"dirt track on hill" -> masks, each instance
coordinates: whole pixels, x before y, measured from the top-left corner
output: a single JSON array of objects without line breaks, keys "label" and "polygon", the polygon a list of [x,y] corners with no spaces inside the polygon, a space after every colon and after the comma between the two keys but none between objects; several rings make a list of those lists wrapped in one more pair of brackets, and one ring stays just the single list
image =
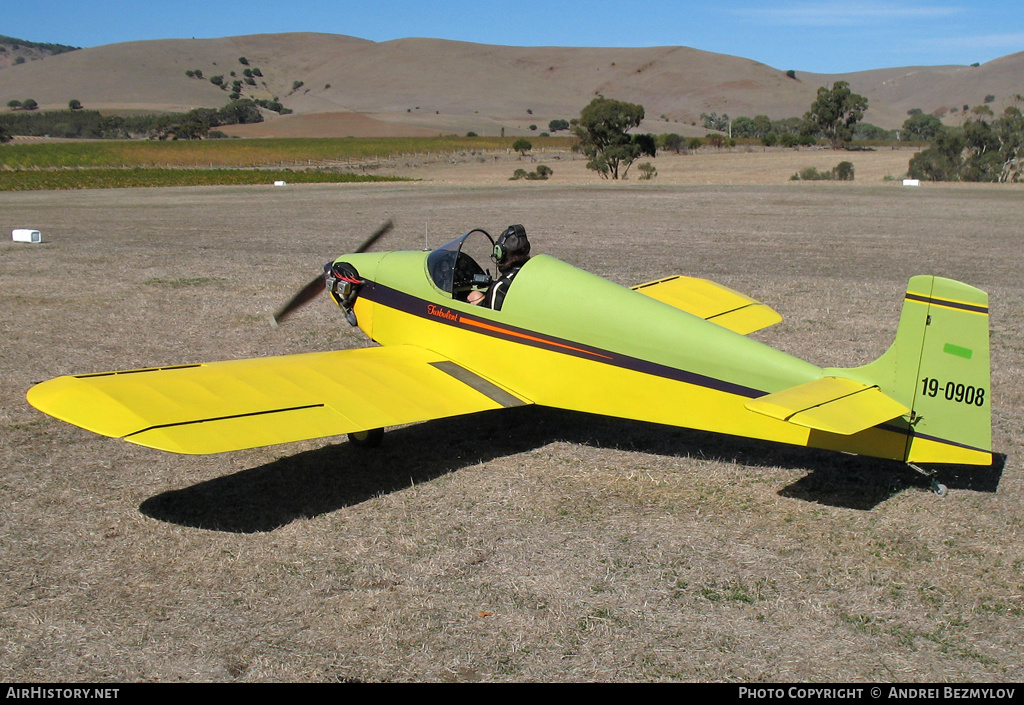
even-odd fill
[{"label": "dirt track on hill", "polygon": [[[1024,676],[1022,575],[1024,380],[1019,187],[902,186],[881,180],[893,166],[860,163],[855,183],[789,183],[787,171],[814,164],[806,152],[772,168],[782,181],[709,185],[685,180],[701,156],[659,161],[655,181],[608,184],[565,162],[548,182],[507,182],[508,164],[414,167],[439,182],[310,186],[152,189],[0,194],[0,225],[41,229],[40,246],[0,241],[0,458],[0,560],[0,679],[8,682],[181,681],[598,681],[1019,682]],[[994,445],[1006,460],[992,469],[942,471],[950,496],[938,499],[918,476],[898,464],[534,408],[426,423],[392,430],[380,450],[366,454],[335,438],[208,457],[176,456],[101,438],[41,415],[24,402],[30,384],[56,375],[366,345],[326,299],[310,305],[275,332],[265,318],[319,271],[323,262],[355,246],[387,216],[397,222],[386,249],[434,247],[471,228],[525,223],[536,249],[626,285],[679,273],[709,277],[771,304],[786,320],[757,337],[819,365],[853,366],[877,357],[892,340],[907,278],[923,272],[955,277],[991,292]],[[471,179],[459,169],[494,168],[487,178]],[[841,159],[826,151],[817,166],[830,168]]]}]

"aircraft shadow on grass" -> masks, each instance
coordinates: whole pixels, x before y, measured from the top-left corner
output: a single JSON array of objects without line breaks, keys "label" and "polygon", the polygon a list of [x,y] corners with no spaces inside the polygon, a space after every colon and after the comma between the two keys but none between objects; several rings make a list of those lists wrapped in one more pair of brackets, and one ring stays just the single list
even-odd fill
[{"label": "aircraft shadow on grass", "polygon": [[[529,406],[427,422],[388,431],[380,448],[366,449],[344,442],[280,458],[270,463],[155,496],[140,504],[140,512],[152,518],[185,526],[236,533],[268,532],[298,519],[313,517],[362,503],[371,498],[430,481],[468,466],[537,449],[558,440],[601,448],[613,448],[680,458],[733,462],[751,467],[751,472],[770,474],[774,468],[807,469],[809,474],[779,490],[779,496],[839,507],[868,511],[907,488],[928,491],[931,482],[902,463],[658,425]],[[938,466],[935,478],[952,490],[997,491],[1006,458],[998,454],[992,467]]]}]

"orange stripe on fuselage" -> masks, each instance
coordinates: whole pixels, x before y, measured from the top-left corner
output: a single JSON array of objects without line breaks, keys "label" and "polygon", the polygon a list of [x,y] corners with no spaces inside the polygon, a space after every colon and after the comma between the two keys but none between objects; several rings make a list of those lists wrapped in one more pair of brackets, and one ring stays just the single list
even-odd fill
[{"label": "orange stripe on fuselage", "polygon": [[547,339],[529,335],[490,324],[482,321],[460,316],[458,321],[464,324],[507,335],[527,340],[557,347],[604,359],[611,360],[611,357],[594,352],[557,342]]}]

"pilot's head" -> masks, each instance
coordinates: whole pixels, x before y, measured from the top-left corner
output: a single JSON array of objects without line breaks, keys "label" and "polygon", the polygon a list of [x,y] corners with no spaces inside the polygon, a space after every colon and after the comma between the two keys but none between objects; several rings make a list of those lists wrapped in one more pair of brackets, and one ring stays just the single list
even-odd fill
[{"label": "pilot's head", "polygon": [[493,258],[500,271],[504,271],[514,266],[520,265],[529,259],[530,245],[525,229],[522,225],[511,225],[499,237],[494,246]]}]

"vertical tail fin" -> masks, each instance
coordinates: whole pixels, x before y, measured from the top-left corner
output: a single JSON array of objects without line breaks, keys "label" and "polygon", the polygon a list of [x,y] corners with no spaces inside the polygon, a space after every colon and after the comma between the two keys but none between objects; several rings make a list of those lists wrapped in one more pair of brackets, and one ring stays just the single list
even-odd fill
[{"label": "vertical tail fin", "polygon": [[983,291],[953,280],[931,276],[915,276],[909,282],[895,341],[879,359],[865,366],[842,372],[868,383],[878,385],[883,392],[911,409],[910,429],[904,460],[908,462],[988,465],[992,464],[991,443],[991,406],[988,311],[988,295]]}]

